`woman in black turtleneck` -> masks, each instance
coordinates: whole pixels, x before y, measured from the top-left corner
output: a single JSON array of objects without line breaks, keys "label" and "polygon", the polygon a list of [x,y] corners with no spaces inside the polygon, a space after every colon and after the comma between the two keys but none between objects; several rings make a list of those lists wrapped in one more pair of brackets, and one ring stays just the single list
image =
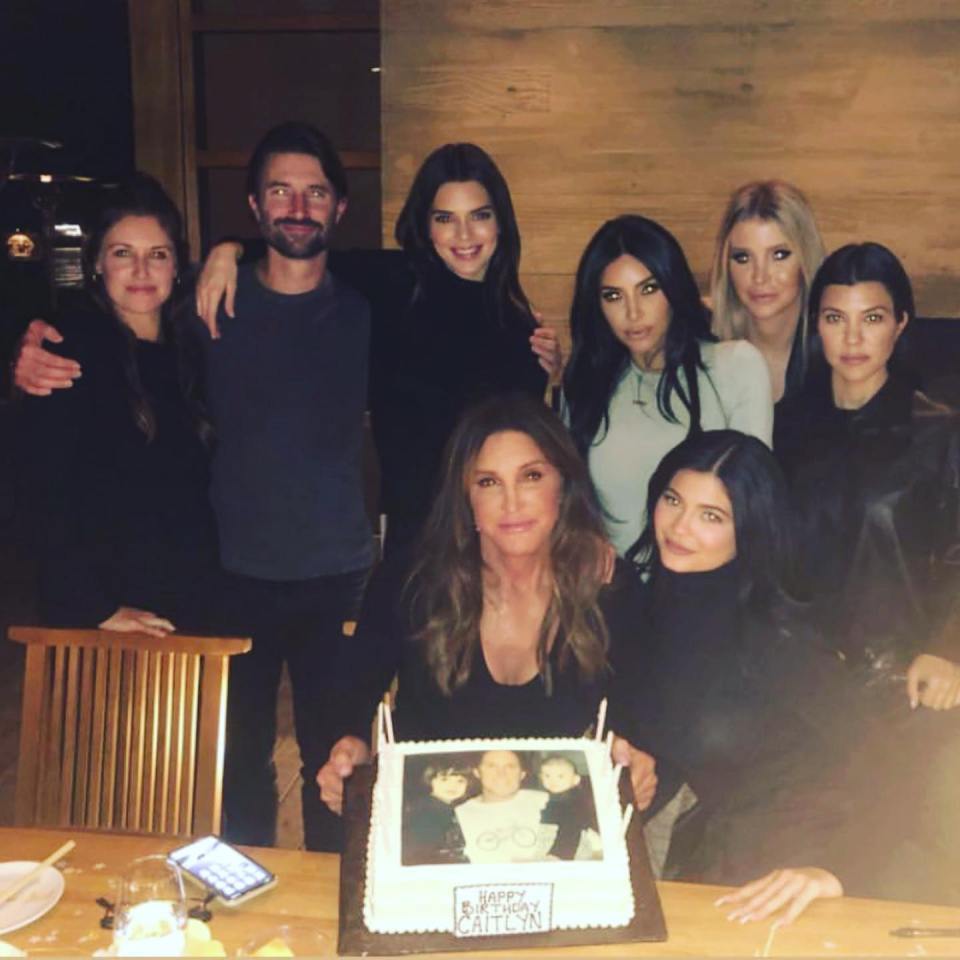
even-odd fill
[{"label": "woman in black turtleneck", "polygon": [[[914,818],[903,816],[926,788],[929,800],[957,785],[925,781],[922,769],[909,769],[889,737],[884,741],[839,659],[819,646],[795,599],[790,511],[784,480],[771,453],[757,440],[729,430],[706,432],[685,441],[664,458],[650,482],[647,514],[651,519],[637,547],[649,574],[645,643],[636,649],[637,662],[618,672],[611,700],[617,732],[656,758],[660,785],[652,814],[670,798],[680,782],[688,782],[700,800],[703,840],[676,868],[678,876],[747,886],[727,899],[735,919],[762,919],[782,908],[791,920],[814,898],[847,893],[908,898],[956,898],[959,892],[943,884],[953,871],[939,871]],[[925,850],[915,864],[902,851]],[[875,803],[878,788],[889,802]]]},{"label": "woman in black turtleneck", "polygon": [[519,281],[520,236],[507,183],[489,155],[473,144],[446,144],[429,155],[415,177],[394,233],[406,256],[409,271],[406,289],[399,287],[393,305],[374,326],[371,349],[371,409],[374,433],[382,471],[382,506],[388,517],[388,543],[391,550],[415,538],[429,510],[438,485],[444,446],[461,414],[473,403],[502,393],[518,391],[543,398],[548,371],[559,366],[554,332],[539,328]]},{"label": "woman in black turtleneck", "polygon": [[898,722],[918,704],[941,711],[960,705],[960,419],[916,390],[898,369],[904,334],[915,312],[910,282],[896,255],[877,243],[841,247],[823,262],[810,288],[811,368],[803,392],[778,414],[777,450],[799,509],[803,551],[813,584],[820,629],[836,644],[882,714]]}]

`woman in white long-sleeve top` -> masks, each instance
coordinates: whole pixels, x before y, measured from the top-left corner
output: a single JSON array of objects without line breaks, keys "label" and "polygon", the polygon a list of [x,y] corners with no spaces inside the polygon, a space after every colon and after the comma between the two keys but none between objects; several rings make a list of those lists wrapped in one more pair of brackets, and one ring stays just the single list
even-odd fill
[{"label": "woman in white long-sleeve top", "polygon": [[591,239],[580,261],[571,316],[572,355],[563,380],[567,420],[579,450],[587,458],[607,516],[609,534],[618,552],[624,554],[638,538],[643,524],[647,482],[663,456],[686,437],[703,429],[734,428],[770,443],[773,414],[769,375],[760,353],[746,341],[717,342],[709,328],[708,316],[681,246],[665,227],[639,215],[623,215],[604,224]]}]

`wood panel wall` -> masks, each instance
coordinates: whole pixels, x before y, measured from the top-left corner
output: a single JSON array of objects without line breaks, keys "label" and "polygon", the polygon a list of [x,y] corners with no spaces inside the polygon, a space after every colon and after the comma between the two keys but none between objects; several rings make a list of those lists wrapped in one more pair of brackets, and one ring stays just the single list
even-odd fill
[{"label": "wood panel wall", "polygon": [[565,323],[576,263],[587,240],[602,220],[622,212],[639,212],[661,221],[678,236],[701,283],[705,282],[718,221],[730,190],[751,179],[782,177],[801,187],[812,202],[828,247],[865,238],[885,243],[902,256],[917,288],[919,311],[928,316],[960,316],[960,3],[955,0],[798,0],[790,5],[749,0],[382,0],[382,102],[384,241],[392,246],[392,227],[415,170],[429,149],[452,140],[473,140],[493,153],[511,185],[524,241],[522,272],[527,291],[550,320]]},{"label": "wood panel wall", "polygon": [[190,24],[191,0],[132,0],[128,4],[132,95],[134,106],[135,161],[137,169],[151,174],[161,182],[184,215],[190,250],[196,253],[200,248],[197,188],[195,171],[196,147],[193,84],[193,60]]},{"label": "wood panel wall", "polygon": [[248,154],[267,128],[290,118],[319,124],[339,147],[354,188],[352,215],[337,238],[345,245],[376,247],[380,231],[379,150],[378,0],[166,0],[127,0],[136,166],[158,178],[184,212],[193,256],[202,255],[201,236],[205,242],[226,235],[254,235],[243,186]]}]

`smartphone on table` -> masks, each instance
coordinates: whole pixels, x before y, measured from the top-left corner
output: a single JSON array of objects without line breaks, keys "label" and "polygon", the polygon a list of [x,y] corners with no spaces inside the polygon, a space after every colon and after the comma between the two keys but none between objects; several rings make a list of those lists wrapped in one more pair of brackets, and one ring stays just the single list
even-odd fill
[{"label": "smartphone on table", "polygon": [[274,886],[277,881],[276,876],[228,842],[212,835],[197,840],[174,850],[168,855],[168,859],[195,880],[216,894],[218,900],[225,906],[235,906]]}]

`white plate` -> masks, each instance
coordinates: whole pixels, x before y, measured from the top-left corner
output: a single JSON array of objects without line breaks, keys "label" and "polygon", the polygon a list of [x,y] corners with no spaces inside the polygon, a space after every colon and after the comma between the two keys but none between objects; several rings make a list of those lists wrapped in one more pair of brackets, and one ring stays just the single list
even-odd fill
[{"label": "white plate", "polygon": [[[0,903],[0,934],[17,930],[42,916],[55,906],[63,895],[65,883],[62,874],[51,866],[47,866],[23,889],[10,900]],[[0,863],[0,892],[15,884],[18,880],[37,866],[37,862],[19,861]]]}]

